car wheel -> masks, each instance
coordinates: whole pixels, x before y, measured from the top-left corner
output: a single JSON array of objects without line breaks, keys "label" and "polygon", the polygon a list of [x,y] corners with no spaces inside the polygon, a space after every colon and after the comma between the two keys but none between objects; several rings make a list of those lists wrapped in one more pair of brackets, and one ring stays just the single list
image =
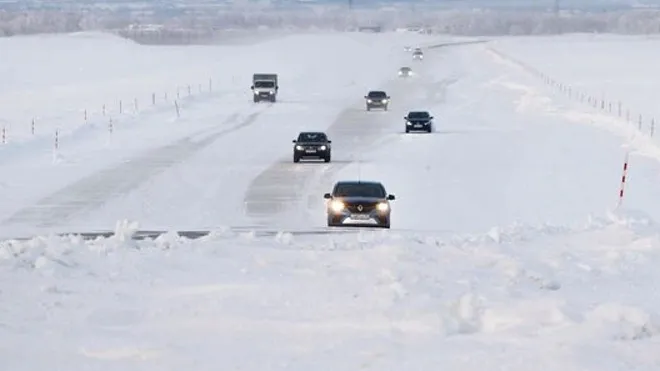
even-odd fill
[{"label": "car wheel", "polygon": [[384,111],[388,111],[388,106],[385,106],[384,109]]},{"label": "car wheel", "polygon": [[329,162],[331,161],[331,156],[329,155],[324,157],[324,162],[328,163]]},{"label": "car wheel", "polygon": [[293,161],[294,163],[298,163],[300,161],[300,157],[295,155],[293,157]]},{"label": "car wheel", "polygon": [[383,228],[389,229],[390,227],[390,216],[385,216],[381,218],[380,219],[378,222],[378,227]]},{"label": "car wheel", "polygon": [[405,130],[406,133],[410,133],[410,130],[407,126]]},{"label": "car wheel", "polygon": [[256,102],[260,102],[259,101],[258,97],[254,96],[253,98],[253,102],[258,103]]},{"label": "car wheel", "polygon": [[367,106],[366,109],[368,111],[372,110],[371,109],[371,107]]},{"label": "car wheel", "polygon": [[335,227],[340,226],[340,223],[336,222],[333,218],[329,216],[327,219],[327,226],[330,227]]}]

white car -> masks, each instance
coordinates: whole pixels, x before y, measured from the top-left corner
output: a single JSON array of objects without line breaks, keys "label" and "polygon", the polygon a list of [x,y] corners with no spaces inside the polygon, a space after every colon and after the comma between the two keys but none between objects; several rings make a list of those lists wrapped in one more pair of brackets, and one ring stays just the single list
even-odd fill
[{"label": "white car", "polygon": [[401,67],[398,73],[399,77],[411,77],[413,74],[412,69],[409,67]]},{"label": "white car", "polygon": [[414,51],[412,55],[413,60],[423,60],[424,56],[422,51]]},{"label": "white car", "polygon": [[412,47],[410,46],[404,46],[404,52],[410,52],[412,51]]}]

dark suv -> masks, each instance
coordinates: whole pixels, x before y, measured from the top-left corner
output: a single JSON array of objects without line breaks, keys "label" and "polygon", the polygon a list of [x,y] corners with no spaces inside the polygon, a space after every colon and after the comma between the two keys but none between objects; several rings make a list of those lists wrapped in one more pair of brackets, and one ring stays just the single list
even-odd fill
[{"label": "dark suv", "polygon": [[371,91],[364,97],[366,100],[366,108],[368,112],[373,108],[379,108],[387,111],[390,100],[390,98],[385,91]]},{"label": "dark suv", "polygon": [[385,228],[390,228],[390,216],[391,212],[390,201],[395,200],[395,196],[387,193],[383,185],[379,182],[365,181],[340,181],[335,184],[331,193],[325,193],[324,198],[328,200],[327,209],[327,226],[356,225],[370,225]]},{"label": "dark suv", "polygon": [[406,133],[413,131],[425,131],[429,133],[433,131],[433,117],[429,112],[425,111],[410,111],[404,118],[406,125],[405,129]]},{"label": "dark suv", "polygon": [[321,132],[301,132],[296,140],[293,140],[294,145],[293,152],[293,161],[296,163],[305,158],[321,159],[325,162],[330,162],[331,158],[331,142],[325,133]]}]

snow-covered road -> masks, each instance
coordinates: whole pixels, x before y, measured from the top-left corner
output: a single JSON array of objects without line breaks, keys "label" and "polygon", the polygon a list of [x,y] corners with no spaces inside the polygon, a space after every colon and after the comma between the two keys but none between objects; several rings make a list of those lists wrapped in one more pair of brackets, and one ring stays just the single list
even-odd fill
[{"label": "snow-covered road", "polygon": [[[445,42],[446,38],[401,34],[318,34],[286,36],[252,44],[193,49],[199,76],[208,75],[214,59],[229,51],[233,78],[226,78],[224,87],[189,97],[177,119],[169,104],[123,118],[111,135],[102,119],[93,126],[71,126],[54,160],[46,139],[28,137],[0,148],[0,187],[7,201],[0,206],[0,232],[6,237],[72,231],[112,230],[118,220],[115,236],[93,240],[53,236],[0,243],[0,369],[5,370],[246,370],[425,370],[434,369],[538,371],[656,371],[660,367],[657,268],[660,258],[660,190],[655,186],[660,165],[651,154],[654,145],[638,135],[632,143],[615,122],[575,120],[586,116],[598,121],[603,113],[562,96],[524,69],[496,53],[490,43],[427,49],[425,61],[413,62],[402,46]],[[378,179],[394,194],[392,230],[326,229],[323,196],[337,179]],[[302,130],[326,130],[333,143],[333,163],[292,163],[292,139]],[[275,104],[252,104],[248,78],[256,71],[280,73],[281,99]],[[436,118],[435,133],[404,134],[404,114],[415,109],[430,110]],[[154,240],[132,241],[134,230],[211,230],[212,234],[192,241],[169,233]],[[646,150],[647,157],[634,156],[624,208],[615,210],[623,162],[628,149]],[[389,112],[366,111],[362,96],[370,89],[384,89],[393,97]],[[395,76],[398,67],[410,64],[417,75],[408,81]],[[168,68],[174,80],[185,63],[171,60]],[[152,61],[158,48],[142,50]],[[527,49],[507,47],[512,56]],[[56,43],[76,43],[80,35]],[[92,34],[99,42],[118,43]],[[9,88],[0,99],[12,96]]]}]

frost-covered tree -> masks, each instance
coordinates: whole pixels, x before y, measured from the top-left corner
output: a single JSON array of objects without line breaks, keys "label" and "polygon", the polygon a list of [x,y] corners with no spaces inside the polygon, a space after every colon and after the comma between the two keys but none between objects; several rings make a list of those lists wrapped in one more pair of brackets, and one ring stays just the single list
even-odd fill
[{"label": "frost-covered tree", "polygon": [[[484,9],[447,10],[421,6],[394,6],[382,9],[354,9],[349,11],[344,5],[322,6],[301,6],[290,9],[273,6],[267,3],[237,2],[233,7],[208,9],[191,5],[182,10],[156,8],[137,11],[99,9],[91,7],[84,10],[52,10],[0,11],[0,36],[10,36],[23,34],[69,32],[89,30],[111,30],[127,37],[150,43],[188,43],[211,42],[228,29],[257,30],[262,28],[289,30],[349,30],[364,26],[379,26],[388,30],[411,25],[422,26],[437,33],[472,36],[511,35],[530,35],[596,32],[604,33],[639,34],[660,33],[660,11],[651,9],[586,13],[579,11],[565,11],[558,15],[548,11],[515,11]],[[153,25],[161,25],[158,30],[137,27],[129,28],[130,25]]]}]

